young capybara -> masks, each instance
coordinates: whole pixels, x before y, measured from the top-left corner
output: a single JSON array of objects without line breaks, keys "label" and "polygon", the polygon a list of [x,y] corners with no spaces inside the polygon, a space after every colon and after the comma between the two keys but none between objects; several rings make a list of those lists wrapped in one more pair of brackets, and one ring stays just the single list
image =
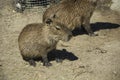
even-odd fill
[{"label": "young capybara", "polygon": [[[81,26],[82,24],[83,26],[90,36],[94,36],[98,34],[93,34],[95,33],[91,30],[90,23],[90,19],[96,7],[97,3],[100,0],[62,0],[60,3],[49,7],[45,12],[43,16],[43,22],[45,22],[45,19],[48,18],[55,16],[53,17],[55,18],[53,18],[55,22],[58,22],[66,26],[71,30],[75,30],[74,29]],[[54,14],[56,15],[53,15]]]},{"label": "young capybara", "polygon": [[29,62],[29,64],[34,66],[36,65],[35,60],[36,58],[40,58],[41,57],[43,61],[43,65],[46,66],[50,66],[51,64],[48,60],[47,56],[48,52],[49,52],[56,48],[56,45],[59,40],[66,41],[70,40],[70,39],[72,36],[72,34],[70,30],[66,27],[65,27],[62,25],[56,22],[54,22],[50,19],[48,19],[47,18],[46,23],[35,23],[26,25],[25,27],[20,34],[18,40],[19,48],[22,56],[24,60]]}]

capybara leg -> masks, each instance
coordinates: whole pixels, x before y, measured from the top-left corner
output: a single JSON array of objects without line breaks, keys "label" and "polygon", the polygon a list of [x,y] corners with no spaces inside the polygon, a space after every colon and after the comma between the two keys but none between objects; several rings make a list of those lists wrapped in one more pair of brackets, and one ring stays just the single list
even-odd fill
[{"label": "capybara leg", "polygon": [[22,56],[25,61],[29,62],[30,65],[35,67],[36,65],[35,61],[33,59],[26,57]]},{"label": "capybara leg", "polygon": [[47,55],[42,55],[43,62],[43,66],[44,66],[48,67],[52,65],[48,60]]},{"label": "capybara leg", "polygon": [[90,36],[97,36],[99,34],[94,34],[94,33],[91,28],[90,24],[90,20],[89,19],[85,19],[83,23],[83,26],[89,35]]},{"label": "capybara leg", "polygon": [[56,53],[55,55],[55,59],[57,63],[62,63],[63,60],[61,59],[59,54]]},{"label": "capybara leg", "polygon": [[93,31],[92,31],[90,26],[88,25],[84,25],[84,27],[87,32],[89,36],[96,36],[96,33],[95,35]]},{"label": "capybara leg", "polygon": [[56,58],[56,62],[58,63],[62,63],[63,60],[59,58]]},{"label": "capybara leg", "polygon": [[36,65],[35,61],[32,59],[31,59],[28,61],[30,65],[35,67]]}]

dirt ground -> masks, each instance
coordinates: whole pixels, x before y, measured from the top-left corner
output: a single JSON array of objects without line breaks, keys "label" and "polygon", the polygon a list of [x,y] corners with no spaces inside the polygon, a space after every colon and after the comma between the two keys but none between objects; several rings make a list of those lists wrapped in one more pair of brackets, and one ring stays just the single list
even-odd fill
[{"label": "dirt ground", "polygon": [[[10,2],[10,0],[1,0],[0,3],[0,80],[120,80],[120,24],[120,14],[119,14],[115,12],[106,10],[107,11],[95,11],[94,15],[92,17],[91,21],[91,25],[94,31],[94,32],[99,34],[99,36],[93,37],[88,36],[84,30],[82,30],[79,32],[76,31],[76,35],[68,42],[67,41],[68,46],[63,46],[60,44],[57,45],[58,53],[64,54],[64,59],[62,63],[56,63],[55,59],[50,62],[53,64],[51,67],[47,68],[43,66],[41,62],[37,62],[37,66],[35,67],[29,66],[29,64],[23,60],[20,54],[18,47],[18,41],[17,41],[19,33],[26,24],[31,23],[41,22],[43,13],[39,10],[43,9],[26,10],[23,14],[15,12],[14,12]],[[64,50],[61,49],[66,49],[66,51]]]}]

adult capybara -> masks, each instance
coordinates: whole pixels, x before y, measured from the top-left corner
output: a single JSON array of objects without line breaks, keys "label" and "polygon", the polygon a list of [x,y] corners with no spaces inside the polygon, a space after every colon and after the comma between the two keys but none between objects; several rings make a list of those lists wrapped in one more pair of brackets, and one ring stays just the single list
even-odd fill
[{"label": "adult capybara", "polygon": [[[65,25],[66,26],[71,30],[75,29],[76,28],[81,26],[82,24],[83,26],[90,36],[94,36],[97,34],[93,34],[95,33],[91,30],[90,23],[90,19],[96,7],[97,3],[97,1],[100,1],[98,0],[62,0],[60,3],[49,7],[45,12],[43,16],[43,22],[45,22],[45,19],[48,18],[55,16],[54,17],[56,18],[53,18],[55,22],[58,22]],[[56,15],[53,15],[54,14]]]},{"label": "adult capybara", "polygon": [[49,62],[47,57],[47,53],[56,48],[56,45],[59,40],[66,41],[70,40],[70,38],[72,35],[71,31],[66,27],[56,22],[54,22],[50,19],[48,19],[47,18],[46,23],[42,24],[44,23],[35,23],[26,25],[25,27],[20,34],[18,40],[19,48],[22,56],[24,60],[28,61],[30,64],[31,65],[35,66],[36,65],[35,60],[37,58],[42,57],[44,67],[45,66],[49,66],[52,64],[50,63]]}]

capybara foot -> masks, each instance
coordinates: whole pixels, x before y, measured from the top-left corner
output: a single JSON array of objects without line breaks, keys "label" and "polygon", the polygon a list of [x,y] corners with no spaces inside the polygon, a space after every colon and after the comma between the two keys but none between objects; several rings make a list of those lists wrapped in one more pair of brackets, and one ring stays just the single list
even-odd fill
[{"label": "capybara foot", "polygon": [[56,62],[58,63],[62,63],[64,61],[62,59],[56,58]]},{"label": "capybara foot", "polygon": [[89,36],[94,37],[94,36],[98,36],[98,34],[96,33],[89,33]]},{"label": "capybara foot", "polygon": [[30,65],[35,67],[36,65],[35,61],[33,60],[29,60],[29,63]]},{"label": "capybara foot", "polygon": [[43,63],[43,67],[44,66],[48,67],[53,65],[52,64],[48,62],[47,63]]}]

